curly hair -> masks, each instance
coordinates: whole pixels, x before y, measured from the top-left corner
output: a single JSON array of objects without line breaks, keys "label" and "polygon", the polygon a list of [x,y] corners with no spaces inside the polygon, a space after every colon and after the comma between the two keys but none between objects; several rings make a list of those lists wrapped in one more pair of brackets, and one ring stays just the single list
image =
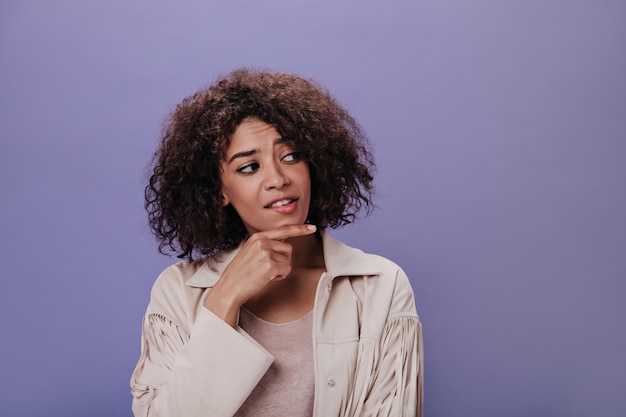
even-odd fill
[{"label": "curly hair", "polygon": [[175,253],[178,257],[192,260],[195,255],[208,256],[237,246],[248,236],[243,222],[231,205],[223,207],[220,163],[224,158],[231,137],[240,123],[249,118],[258,119],[274,127],[282,137],[293,139],[296,147],[304,160],[308,163],[311,177],[311,198],[308,221],[322,229],[329,227],[334,228],[352,222],[357,213],[363,208],[369,213],[372,207],[374,161],[366,138],[357,122],[329,94],[327,90],[314,82],[290,73],[277,73],[238,68],[209,87],[201,90],[183,100],[170,115],[163,130],[160,145],[154,155],[149,182],[145,189],[145,206],[150,226],[160,243],[160,253]]}]

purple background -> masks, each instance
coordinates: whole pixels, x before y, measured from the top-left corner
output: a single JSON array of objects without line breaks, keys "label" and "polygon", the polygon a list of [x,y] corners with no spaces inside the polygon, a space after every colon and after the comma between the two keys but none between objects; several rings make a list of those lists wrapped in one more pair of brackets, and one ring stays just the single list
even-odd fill
[{"label": "purple background", "polygon": [[72,416],[130,416],[129,377],[139,353],[140,322],[154,277],[172,260],[159,255],[146,227],[141,201],[145,171],[165,115],[180,99],[232,68],[243,65],[293,71],[318,79],[351,111],[370,135],[379,163],[377,211],[367,220],[333,233],[349,243],[386,256],[402,265],[412,280],[424,328],[426,357],[426,410],[428,417],[581,416],[624,417],[626,410],[626,2],[605,0],[548,0],[294,1],[41,1],[3,0],[0,6],[0,216],[2,275],[0,286],[0,415],[9,417]]}]

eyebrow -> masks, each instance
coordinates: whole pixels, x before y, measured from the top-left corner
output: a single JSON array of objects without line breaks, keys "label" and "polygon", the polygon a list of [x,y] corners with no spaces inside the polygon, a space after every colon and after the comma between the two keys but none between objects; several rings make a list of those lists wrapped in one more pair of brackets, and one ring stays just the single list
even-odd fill
[{"label": "eyebrow", "polygon": [[[232,163],[235,159],[239,158],[243,158],[251,156],[257,153],[259,149],[252,149],[254,150],[249,150],[235,153],[228,161],[228,164]],[[274,145],[279,145],[287,143],[294,143],[293,139],[289,139],[280,137],[282,138],[279,138],[274,141]]]}]

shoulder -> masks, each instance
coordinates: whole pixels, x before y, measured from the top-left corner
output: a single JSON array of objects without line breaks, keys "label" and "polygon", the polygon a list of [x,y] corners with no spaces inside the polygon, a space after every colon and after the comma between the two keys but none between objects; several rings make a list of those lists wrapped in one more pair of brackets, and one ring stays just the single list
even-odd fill
[{"label": "shoulder", "polygon": [[385,257],[375,254],[368,253],[364,253],[365,258],[366,257],[377,266],[380,270],[381,275],[399,275],[406,276],[404,272],[400,266],[393,261]]},{"label": "shoulder", "polygon": [[370,258],[373,263],[377,265],[380,270],[380,274],[369,281],[375,284],[377,293],[387,294],[390,305],[390,314],[398,314],[407,313],[414,314],[415,310],[414,293],[411,281],[401,267],[391,260],[379,255],[373,254],[364,254]]},{"label": "shoulder", "polygon": [[205,267],[206,260],[200,260],[196,261],[182,261],[174,264],[168,267],[160,273],[152,287],[150,297],[150,301],[147,310],[147,314],[155,314],[166,317],[181,325],[185,325],[191,318],[195,317],[195,312],[204,290],[203,288],[196,288],[188,285],[189,280]]},{"label": "shoulder", "polygon": [[371,272],[367,274],[357,273],[343,275],[336,281],[337,292],[333,295],[344,305],[349,305],[354,302],[359,315],[360,335],[375,340],[381,340],[387,329],[391,326],[396,329],[403,329],[406,323],[415,323],[419,321],[415,305],[413,289],[411,283],[401,267],[394,262],[382,256],[362,252],[357,258],[362,262],[368,264],[368,268]]},{"label": "shoulder", "polygon": [[350,277],[350,286],[359,299],[364,303],[378,306],[377,308],[388,308],[389,315],[400,314],[406,314],[415,315],[414,295],[411,283],[402,268],[391,260],[379,255],[363,252],[326,235],[324,236],[325,254],[327,258],[327,267],[333,276],[339,276]]},{"label": "shoulder", "polygon": [[413,295],[411,282],[403,269],[394,262],[382,256],[373,254],[367,254],[379,267],[381,271],[381,276],[389,277],[393,277],[394,287],[398,290],[402,291],[402,290],[410,292]]},{"label": "shoulder", "polygon": [[327,266],[333,275],[352,276],[363,276],[375,278],[372,282],[372,284],[396,288],[402,291],[408,291],[412,295],[411,283],[402,268],[397,264],[388,258],[375,254],[364,252],[361,250],[350,246],[329,236],[325,236],[325,255],[327,262]]},{"label": "shoulder", "polygon": [[189,279],[196,274],[201,267],[206,263],[206,260],[198,260],[196,261],[181,261],[169,266],[160,273],[153,285],[151,294],[152,296],[159,295],[164,292],[170,292],[179,289],[184,286]]}]

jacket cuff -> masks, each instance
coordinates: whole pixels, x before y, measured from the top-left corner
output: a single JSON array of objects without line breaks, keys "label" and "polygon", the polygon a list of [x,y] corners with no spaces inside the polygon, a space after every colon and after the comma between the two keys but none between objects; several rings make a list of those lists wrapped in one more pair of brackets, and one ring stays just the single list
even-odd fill
[{"label": "jacket cuff", "polygon": [[177,398],[183,399],[187,409],[192,403],[202,415],[232,415],[237,411],[272,364],[274,357],[240,327],[233,328],[205,307],[202,307],[193,326],[189,342],[180,349],[175,362],[169,391]]}]

